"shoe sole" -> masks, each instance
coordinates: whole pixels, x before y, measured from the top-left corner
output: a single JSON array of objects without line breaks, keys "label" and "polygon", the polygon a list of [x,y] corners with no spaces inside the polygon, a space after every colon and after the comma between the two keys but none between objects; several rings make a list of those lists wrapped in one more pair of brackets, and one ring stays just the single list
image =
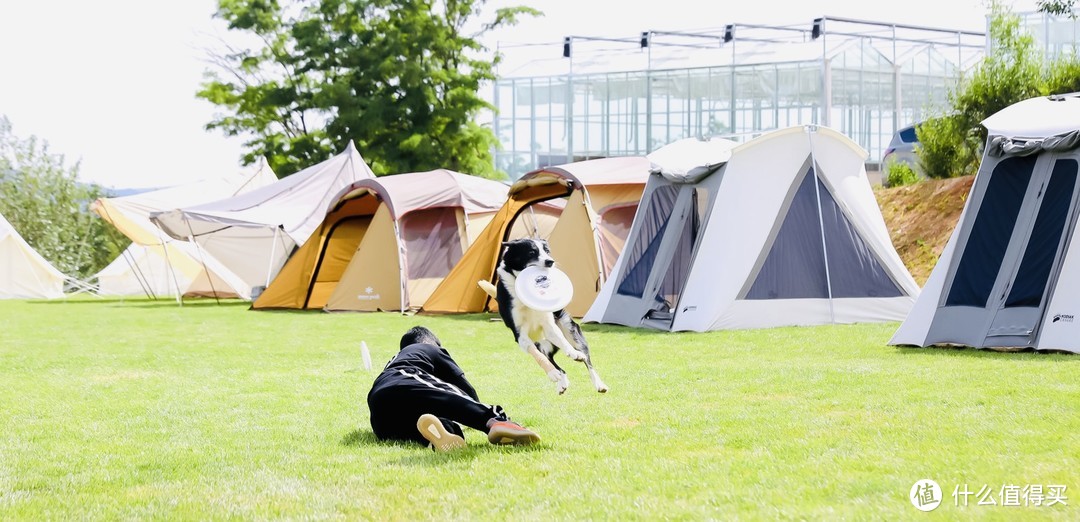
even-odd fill
[{"label": "shoe sole", "polygon": [[429,441],[435,450],[441,452],[449,452],[464,448],[466,444],[463,438],[447,431],[438,418],[430,414],[424,414],[418,419],[417,428],[425,439]]},{"label": "shoe sole", "polygon": [[540,439],[538,435],[528,430],[522,429],[516,429],[506,426],[495,425],[491,429],[488,435],[489,443],[501,445],[530,445],[540,441]]}]

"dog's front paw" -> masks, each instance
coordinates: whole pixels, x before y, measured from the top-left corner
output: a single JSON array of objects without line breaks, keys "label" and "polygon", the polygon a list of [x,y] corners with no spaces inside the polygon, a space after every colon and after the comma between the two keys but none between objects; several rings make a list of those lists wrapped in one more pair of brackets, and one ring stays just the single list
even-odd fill
[{"label": "dog's front paw", "polygon": [[576,349],[571,350],[566,350],[566,354],[568,358],[572,359],[572,360],[580,362],[585,361],[586,357],[585,353]]},{"label": "dog's front paw", "polygon": [[561,395],[565,393],[569,386],[569,380],[564,373],[561,378],[556,382],[556,390],[559,395]]},{"label": "dog's front paw", "polygon": [[563,394],[569,388],[569,382],[566,374],[558,370],[553,370],[547,374],[550,380],[555,383],[555,387],[558,394]]}]

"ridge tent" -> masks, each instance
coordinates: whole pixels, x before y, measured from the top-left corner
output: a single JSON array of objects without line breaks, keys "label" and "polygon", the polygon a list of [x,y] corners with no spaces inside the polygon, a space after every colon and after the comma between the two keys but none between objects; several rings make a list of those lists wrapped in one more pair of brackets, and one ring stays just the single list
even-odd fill
[{"label": "ridge tent", "polygon": [[422,305],[434,288],[451,269],[471,242],[505,200],[507,185],[494,181],[440,169],[432,171],[384,176],[355,182],[339,192],[322,222],[253,304],[252,309],[315,309],[363,311],[413,310]]},{"label": "ridge tent", "polygon": [[198,251],[194,244],[172,238],[160,230],[150,219],[151,213],[199,204],[244,193],[273,183],[278,180],[263,157],[246,173],[210,178],[182,185],[115,198],[100,198],[91,205],[91,209],[130,239],[133,243],[107,266],[94,276],[98,283],[98,293],[102,295],[122,296],[126,295],[236,297],[246,286],[238,277],[206,253]]},{"label": "ridge tent", "polygon": [[647,178],[649,163],[645,157],[636,156],[597,159],[544,168],[527,173],[511,185],[506,202],[425,304],[422,310],[437,313],[460,313],[494,311],[498,305],[476,284],[480,280],[495,281],[502,241],[523,237],[537,237],[547,239],[560,269],[569,276],[574,286],[574,298],[565,310],[579,318],[588,308],[620,252]]},{"label": "ridge tent", "polygon": [[302,245],[321,222],[332,199],[341,189],[358,180],[375,177],[351,141],[343,152],[327,160],[265,186],[237,196],[208,203],[151,214],[151,220],[173,238],[191,240],[239,277],[245,287],[236,289],[242,298],[251,299],[251,289],[268,285],[294,249]]},{"label": "ridge tent", "polygon": [[59,298],[64,296],[63,286],[67,277],[56,269],[24,240],[2,214],[0,214],[0,299],[20,299]]},{"label": "ridge tent", "polygon": [[584,320],[674,331],[688,331],[899,320],[908,312],[919,289],[894,249],[865,172],[866,152],[841,133],[825,127],[803,126],[773,131],[725,151],[714,151],[695,162],[684,161],[673,168],[655,164],[622,256]]},{"label": "ridge tent", "polygon": [[1080,353],[1080,241],[1077,237],[1080,191],[1077,176],[1080,159],[1080,92],[1066,95],[1032,98],[1009,106],[982,121],[989,134],[982,161],[957,225],[915,305],[889,343],[895,345],[959,344],[980,348],[990,347],[1052,349]]}]

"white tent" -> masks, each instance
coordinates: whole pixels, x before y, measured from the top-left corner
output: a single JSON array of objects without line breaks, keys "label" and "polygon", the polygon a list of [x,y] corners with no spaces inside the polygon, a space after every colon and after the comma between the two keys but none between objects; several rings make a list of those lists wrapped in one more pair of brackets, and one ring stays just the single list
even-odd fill
[{"label": "white tent", "polygon": [[1076,236],[1080,212],[1080,185],[1077,180],[1080,157],[1080,93],[1030,99],[1007,107],[983,121],[989,136],[983,159],[959,221],[913,309],[889,342],[894,345],[958,344],[976,347],[1055,349],[1080,353],[1080,240]]},{"label": "white tent", "polygon": [[103,295],[196,296],[234,297],[248,288],[239,278],[207,253],[198,251],[194,244],[174,239],[163,233],[150,219],[151,213],[204,203],[238,195],[273,183],[278,180],[263,157],[259,162],[247,172],[206,179],[182,185],[116,198],[100,198],[90,208],[131,239],[133,243],[111,263],[94,277],[98,280],[98,293]]},{"label": "white tent", "polygon": [[649,158],[655,162],[624,250],[584,320],[678,331],[690,331],[899,320],[907,314],[919,289],[894,249],[863,167],[867,153],[847,137],[829,128],[810,126],[778,130],[734,147],[724,144],[673,155],[662,149]]},{"label": "white tent", "polygon": [[0,214],[0,299],[55,298],[63,297],[63,285],[66,277],[39,254],[24,240],[2,214]]},{"label": "white tent", "polygon": [[250,298],[253,287],[265,287],[278,272],[294,249],[302,245],[322,221],[333,198],[341,189],[361,179],[374,177],[373,173],[350,141],[345,151],[325,161],[282,179],[268,186],[234,197],[199,205],[151,214],[151,219],[170,236],[180,239],[189,238],[240,277],[246,287],[239,289],[241,297]]}]

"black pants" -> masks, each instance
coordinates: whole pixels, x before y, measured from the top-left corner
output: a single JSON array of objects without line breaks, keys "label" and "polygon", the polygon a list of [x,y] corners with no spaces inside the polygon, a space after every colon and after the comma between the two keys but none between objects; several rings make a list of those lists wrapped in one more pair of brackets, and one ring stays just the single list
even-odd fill
[{"label": "black pants", "polygon": [[486,433],[489,419],[508,420],[501,407],[483,404],[473,399],[456,387],[425,372],[413,369],[396,369],[379,376],[368,395],[371,427],[378,439],[409,440],[427,444],[417,429],[417,421],[422,414],[432,414],[439,418],[446,429],[453,434],[464,435],[458,423]]}]

